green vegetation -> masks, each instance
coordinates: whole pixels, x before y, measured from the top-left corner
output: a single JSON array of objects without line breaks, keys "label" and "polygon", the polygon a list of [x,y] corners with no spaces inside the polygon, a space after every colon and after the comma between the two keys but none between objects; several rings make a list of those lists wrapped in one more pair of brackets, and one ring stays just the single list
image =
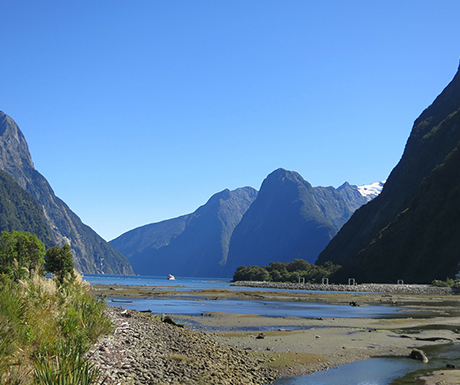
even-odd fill
[{"label": "green vegetation", "polygon": [[35,200],[31,195],[18,184],[4,171],[0,169],[0,230],[9,231],[15,230],[34,234],[48,246],[52,246],[51,232],[44,215],[43,209]]},{"label": "green vegetation", "polygon": [[70,276],[73,280],[75,278],[74,271],[73,258],[70,246],[66,244],[61,248],[57,245],[51,248],[46,251],[45,262],[45,267],[46,271],[55,274],[57,279],[62,283],[66,276]]},{"label": "green vegetation", "polygon": [[304,260],[300,259],[296,259],[289,263],[273,262],[266,266],[261,267],[257,266],[251,266],[247,267],[243,266],[238,267],[233,277],[233,281],[262,281],[285,282],[298,282],[299,278],[304,278],[307,283],[320,283],[323,278],[328,278],[339,270],[341,266],[328,262],[321,266],[310,264]]},{"label": "green vegetation", "polygon": [[446,281],[440,280],[433,280],[432,282],[432,286],[439,287],[451,287],[456,289],[460,289],[460,280],[458,279],[447,278]]},{"label": "green vegetation", "polygon": [[11,279],[16,281],[24,278],[32,271],[36,269],[41,273],[43,269],[45,250],[45,246],[36,236],[29,233],[24,233],[16,231],[9,232],[3,231],[0,236],[0,273],[9,275]]},{"label": "green vegetation", "polygon": [[[99,336],[110,331],[110,322],[103,312],[105,305],[89,294],[89,287],[77,276],[56,271],[56,276],[61,276],[62,280],[45,278],[43,274],[43,261],[44,249],[38,248],[10,247],[11,243],[2,244],[2,271],[0,275],[0,383],[10,385],[35,384],[94,384],[103,381],[98,370],[83,357]],[[1,239],[10,241],[14,239],[19,240],[15,245],[22,245],[25,240],[32,239],[31,244],[37,246],[34,238],[26,234],[21,235],[14,233],[2,233]],[[30,270],[31,259],[38,260],[39,265]]]}]

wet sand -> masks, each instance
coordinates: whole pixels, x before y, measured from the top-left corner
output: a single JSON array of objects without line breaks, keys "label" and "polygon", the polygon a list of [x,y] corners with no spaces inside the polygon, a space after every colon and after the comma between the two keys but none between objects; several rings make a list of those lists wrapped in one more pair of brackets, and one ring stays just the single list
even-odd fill
[{"label": "wet sand", "polygon": [[[269,365],[286,376],[305,374],[368,358],[382,356],[408,356],[412,348],[451,343],[460,343],[460,335],[455,329],[456,325],[460,328],[460,317],[454,313],[460,302],[460,295],[432,295],[360,293],[302,293],[251,291],[208,290],[189,292],[172,291],[168,289],[133,287],[105,287],[95,286],[96,293],[100,295],[123,297],[134,297],[143,298],[173,295],[186,298],[192,295],[210,299],[223,299],[228,298],[291,301],[320,302],[347,305],[351,303],[361,306],[380,304],[401,306],[410,308],[410,316],[400,312],[398,318],[386,319],[362,318],[317,318],[313,319],[289,317],[266,317],[255,315],[223,313],[205,313],[200,316],[173,316],[191,328],[206,334],[220,344],[245,350],[267,354],[271,357]],[[442,380],[441,384],[458,384],[458,370],[445,370],[435,375],[439,377],[426,377],[418,379],[421,384],[435,384]],[[430,309],[430,317],[426,316],[426,308]]]}]

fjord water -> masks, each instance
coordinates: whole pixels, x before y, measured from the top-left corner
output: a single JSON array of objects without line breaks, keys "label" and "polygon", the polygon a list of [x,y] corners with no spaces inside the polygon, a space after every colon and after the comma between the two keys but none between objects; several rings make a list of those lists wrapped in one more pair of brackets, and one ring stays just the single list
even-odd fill
[{"label": "fjord water", "polygon": [[250,288],[231,286],[229,280],[206,278],[194,278],[186,277],[170,281],[165,277],[131,276],[85,275],[84,279],[92,284],[117,285],[135,285],[142,286],[144,290],[157,290],[180,291],[182,294],[153,298],[123,298],[116,295],[117,290],[113,290],[113,295],[107,298],[108,303],[114,306],[121,306],[128,309],[141,311],[150,310],[156,314],[166,313],[180,315],[199,315],[205,312],[222,312],[244,314],[254,314],[273,317],[283,317],[287,316],[309,318],[327,317],[346,318],[373,318],[396,317],[401,308],[393,306],[373,306],[353,307],[345,305],[336,305],[318,302],[290,301],[249,300],[229,299],[215,300],[211,298],[204,298],[200,296],[200,290],[223,289],[235,291],[279,291],[302,292],[298,290]]}]

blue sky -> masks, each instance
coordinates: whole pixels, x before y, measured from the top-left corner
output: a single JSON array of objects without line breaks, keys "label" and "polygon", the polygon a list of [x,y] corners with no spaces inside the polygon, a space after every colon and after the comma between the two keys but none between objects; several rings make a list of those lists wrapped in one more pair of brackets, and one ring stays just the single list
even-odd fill
[{"label": "blue sky", "polygon": [[358,185],[385,179],[400,159],[414,121],[452,79],[458,67],[460,54],[460,0],[310,1],[235,0],[89,1],[0,1],[1,19],[0,28],[0,109],[16,121],[26,137],[36,167],[48,180],[55,191],[82,219],[108,241],[133,228],[192,212],[218,191],[246,186],[257,188],[272,170],[281,167],[299,172],[310,184],[337,187],[345,181]]}]

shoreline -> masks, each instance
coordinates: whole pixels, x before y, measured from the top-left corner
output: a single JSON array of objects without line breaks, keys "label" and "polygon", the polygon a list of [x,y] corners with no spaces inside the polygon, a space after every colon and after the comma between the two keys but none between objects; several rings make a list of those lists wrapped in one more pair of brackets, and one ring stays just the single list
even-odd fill
[{"label": "shoreline", "polygon": [[423,294],[442,295],[457,294],[459,291],[450,287],[437,287],[425,284],[369,284],[344,285],[336,284],[313,284],[291,283],[265,282],[251,281],[238,281],[230,283],[230,286],[245,287],[295,290],[318,291],[351,292],[378,293],[411,294]]},{"label": "shoreline", "polygon": [[[396,318],[330,318],[322,317],[314,319],[287,317],[267,317],[248,314],[216,313],[204,313],[200,316],[170,315],[178,322],[185,322],[186,330],[227,349],[259,355],[262,357],[260,365],[271,372],[273,377],[302,375],[328,369],[340,365],[377,356],[396,356],[407,357],[413,348],[459,342],[460,334],[454,329],[454,325],[460,325],[460,315],[451,314],[460,303],[460,296],[424,292],[422,295],[419,290],[410,294],[387,294],[354,292],[302,293],[281,292],[210,290],[201,290],[192,294],[196,296],[224,299],[228,298],[272,300],[317,301],[335,304],[348,304],[350,300],[359,301],[361,305],[372,304],[410,306],[415,311],[420,313],[420,317],[413,318],[403,313]],[[125,297],[149,298],[147,296],[162,296],[166,298],[173,295],[186,297],[191,294],[186,291],[173,291],[156,288],[152,291],[144,287],[116,287],[98,287],[94,289],[97,295],[114,295]],[[447,370],[441,375],[445,384],[456,384],[454,380],[447,382],[455,371]],[[423,316],[428,304],[433,315]],[[429,385],[432,377],[427,377],[422,380]],[[412,334],[408,331],[418,329],[418,334]]]}]

